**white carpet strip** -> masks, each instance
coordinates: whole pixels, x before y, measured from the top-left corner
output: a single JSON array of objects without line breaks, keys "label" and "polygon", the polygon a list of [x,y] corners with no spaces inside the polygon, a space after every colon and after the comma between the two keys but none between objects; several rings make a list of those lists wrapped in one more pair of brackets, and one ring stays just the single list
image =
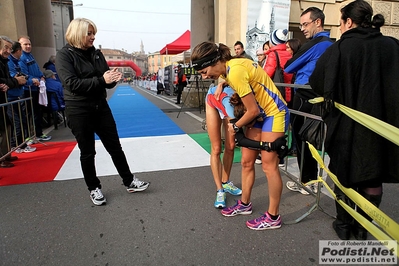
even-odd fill
[{"label": "white carpet strip", "polygon": [[[187,135],[173,135],[171,136],[128,138],[121,139],[121,144],[133,173],[157,171],[205,166],[209,166],[209,154],[199,145]],[[58,173],[54,180],[66,180],[82,178],[80,162],[80,152],[77,144]],[[96,168],[98,176],[105,176],[118,174],[109,155],[100,141],[96,141]]]}]

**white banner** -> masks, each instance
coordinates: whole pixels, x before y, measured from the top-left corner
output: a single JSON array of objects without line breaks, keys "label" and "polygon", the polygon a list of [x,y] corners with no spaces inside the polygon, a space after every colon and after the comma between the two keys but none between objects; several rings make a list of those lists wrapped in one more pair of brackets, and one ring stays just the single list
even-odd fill
[{"label": "white banner", "polygon": [[291,0],[248,0],[248,20],[245,51],[255,59],[256,59],[256,50],[260,47],[262,47],[265,42],[269,40],[272,32],[276,29],[288,29],[289,24],[290,6]]}]

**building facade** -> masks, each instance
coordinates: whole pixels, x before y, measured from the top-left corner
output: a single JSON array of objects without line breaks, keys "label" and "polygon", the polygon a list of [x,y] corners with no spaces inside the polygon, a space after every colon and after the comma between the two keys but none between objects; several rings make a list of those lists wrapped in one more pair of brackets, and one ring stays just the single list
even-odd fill
[{"label": "building facade", "polygon": [[[73,2],[69,0],[1,0],[0,9],[0,16],[3,20],[3,25],[0,30],[0,35],[5,35],[15,40],[21,35],[26,35],[30,36],[33,48],[32,53],[35,57],[39,65],[43,65],[48,59],[50,55],[55,54],[59,46],[63,44],[63,37],[67,22],[73,17]],[[206,41],[220,42],[232,47],[237,40],[245,40],[247,33],[247,10],[248,0],[191,0],[191,47],[194,47],[201,42]],[[340,38],[339,24],[340,8],[350,1],[344,0],[326,0],[322,1],[314,0],[303,1],[299,0],[291,0],[289,27],[293,37],[304,40],[303,34],[298,30],[300,13],[310,6],[315,6],[323,10],[326,16],[325,29],[331,32],[331,37],[336,39]],[[367,0],[372,5],[375,14],[379,13],[383,14],[386,20],[385,26],[381,28],[383,34],[399,38],[399,1]],[[156,73],[158,69],[174,63],[171,55],[162,56],[157,53],[149,54],[147,61],[144,51],[132,54],[132,60],[146,73]]]},{"label": "building facade", "polygon": [[173,62],[174,56],[175,55],[161,55],[159,51],[156,52],[148,54],[148,72],[149,74],[158,73],[158,70],[161,69],[165,68],[167,66],[171,65],[177,62]]}]

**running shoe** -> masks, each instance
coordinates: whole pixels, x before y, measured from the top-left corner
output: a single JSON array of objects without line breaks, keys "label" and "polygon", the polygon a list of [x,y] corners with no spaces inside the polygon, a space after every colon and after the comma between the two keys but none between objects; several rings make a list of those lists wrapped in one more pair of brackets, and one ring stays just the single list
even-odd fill
[{"label": "running shoe", "polygon": [[221,191],[218,191],[216,197],[214,204],[214,207],[217,208],[224,208],[226,207],[226,203],[225,201],[226,197],[226,193]]},{"label": "running shoe", "polygon": [[221,213],[223,216],[230,217],[238,215],[248,215],[252,213],[252,204],[251,202],[246,206],[242,204],[241,200],[238,200],[235,205],[230,207],[224,208],[221,212]]},{"label": "running shoe", "polygon": [[149,187],[150,183],[148,182],[141,181],[137,178],[134,175],[132,183],[127,187],[127,191],[130,193],[138,192],[146,190]]},{"label": "running shoe", "polygon": [[227,192],[231,194],[232,195],[237,196],[242,194],[242,190],[237,187],[232,183],[234,182],[229,181],[226,183],[222,184],[222,186],[225,192]]},{"label": "running shoe", "polygon": [[37,140],[42,141],[47,141],[51,140],[52,137],[50,136],[48,136],[44,134],[42,135],[41,136],[36,138]]},{"label": "running shoe", "polygon": [[36,147],[34,147],[27,145],[23,150],[24,153],[28,153],[36,151]]},{"label": "running shoe", "polygon": [[250,220],[246,222],[247,227],[253,230],[261,230],[272,229],[276,229],[280,228],[282,224],[281,218],[280,214],[276,220],[273,220],[270,216],[268,212],[267,212],[261,216],[260,217],[253,220]]},{"label": "running shoe", "polygon": [[259,155],[258,155],[255,161],[255,164],[259,164],[258,165],[262,164],[261,156]]},{"label": "running shoe", "polygon": [[102,193],[100,188],[96,188],[95,190],[90,191],[90,197],[92,201],[95,205],[100,206],[106,204],[106,200],[103,194]]},{"label": "running shoe", "polygon": [[35,139],[33,139],[29,137],[30,138],[26,138],[25,140],[27,145],[31,145],[36,143],[39,142]]},{"label": "running shoe", "polygon": [[304,195],[309,195],[309,193],[304,189],[299,186],[296,182],[292,181],[289,181],[286,183],[286,187],[290,190],[296,192],[296,191],[299,192]]}]

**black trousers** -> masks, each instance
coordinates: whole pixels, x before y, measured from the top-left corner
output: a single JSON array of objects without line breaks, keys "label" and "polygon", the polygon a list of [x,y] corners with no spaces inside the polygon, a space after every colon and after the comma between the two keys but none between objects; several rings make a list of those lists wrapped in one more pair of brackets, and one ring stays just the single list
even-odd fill
[{"label": "black trousers", "polygon": [[81,166],[85,181],[89,190],[93,190],[101,187],[100,181],[96,175],[95,162],[95,134],[97,134],[107,151],[110,155],[117,170],[122,179],[125,186],[129,186],[133,179],[133,175],[130,170],[126,157],[122,149],[117,131],[116,124],[108,104],[105,99],[96,104],[87,103],[83,106],[78,106],[66,103],[66,113],[68,125],[76,139],[80,150],[80,156]]},{"label": "black trousers", "polygon": [[180,103],[181,99],[182,92],[184,88],[184,85],[179,85],[178,83],[177,88],[177,103]]},{"label": "black trousers", "polygon": [[[299,115],[291,114],[292,132],[296,140],[297,154],[297,160],[299,168],[302,157],[304,158],[302,170],[302,180],[301,178],[302,183],[306,183],[311,180],[317,180],[317,175],[318,169],[316,160],[312,156],[308,146],[306,143],[303,143],[298,133],[304,123],[304,117]],[[310,113],[312,109],[313,105],[306,100],[296,95],[295,93],[293,103],[293,110],[297,110],[303,112]],[[304,149],[304,153],[302,155],[302,145],[305,145]]]}]

